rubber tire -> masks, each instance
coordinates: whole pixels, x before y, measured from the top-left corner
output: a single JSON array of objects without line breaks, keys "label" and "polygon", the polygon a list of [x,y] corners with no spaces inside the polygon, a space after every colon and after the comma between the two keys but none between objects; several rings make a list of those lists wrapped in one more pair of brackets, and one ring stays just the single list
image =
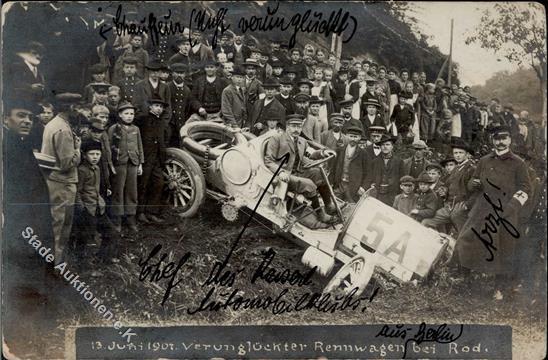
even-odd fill
[{"label": "rubber tire", "polygon": [[171,159],[175,160],[183,164],[188,172],[191,176],[194,183],[194,191],[195,193],[193,203],[184,211],[178,213],[178,216],[183,217],[191,217],[195,215],[205,200],[206,194],[206,183],[204,175],[201,168],[195,159],[189,153],[177,148],[166,148],[166,163]]}]

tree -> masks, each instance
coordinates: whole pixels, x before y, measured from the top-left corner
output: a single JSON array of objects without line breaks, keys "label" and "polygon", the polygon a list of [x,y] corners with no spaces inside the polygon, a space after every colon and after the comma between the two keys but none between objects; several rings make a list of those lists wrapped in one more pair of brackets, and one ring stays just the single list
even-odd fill
[{"label": "tree", "polygon": [[540,89],[543,104],[542,109],[543,123],[546,123],[547,70],[546,55],[546,29],[545,25],[546,17],[543,6],[538,3],[509,3],[495,3],[492,12],[488,9],[483,11],[480,24],[476,28],[473,34],[466,39],[466,44],[477,43],[483,48],[493,50],[496,54],[500,54],[510,61],[519,65],[526,63],[531,66],[540,82]]}]

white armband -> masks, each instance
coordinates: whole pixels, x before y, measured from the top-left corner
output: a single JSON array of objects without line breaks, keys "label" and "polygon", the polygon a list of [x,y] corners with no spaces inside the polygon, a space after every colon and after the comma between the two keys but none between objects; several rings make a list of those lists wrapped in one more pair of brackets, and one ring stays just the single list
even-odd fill
[{"label": "white armband", "polygon": [[520,202],[521,205],[523,206],[528,199],[528,195],[524,191],[520,190],[513,195],[513,198]]}]

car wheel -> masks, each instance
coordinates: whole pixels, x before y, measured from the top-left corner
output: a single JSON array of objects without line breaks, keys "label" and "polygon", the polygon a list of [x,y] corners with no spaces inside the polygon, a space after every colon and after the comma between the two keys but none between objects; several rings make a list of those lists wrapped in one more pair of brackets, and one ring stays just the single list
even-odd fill
[{"label": "car wheel", "polygon": [[324,293],[338,293],[349,294],[354,288],[358,288],[354,295],[359,296],[364,291],[372,276],[374,269],[374,265],[367,262],[365,257],[362,255],[357,255],[351,259],[348,263],[344,264],[328,283],[324,289]]},{"label": "car wheel", "polygon": [[204,202],[206,193],[206,182],[201,168],[194,158],[183,150],[175,148],[166,148],[166,159],[163,169],[164,180],[166,188],[167,198],[167,203],[171,205],[181,217],[190,217],[196,214],[201,204]]}]

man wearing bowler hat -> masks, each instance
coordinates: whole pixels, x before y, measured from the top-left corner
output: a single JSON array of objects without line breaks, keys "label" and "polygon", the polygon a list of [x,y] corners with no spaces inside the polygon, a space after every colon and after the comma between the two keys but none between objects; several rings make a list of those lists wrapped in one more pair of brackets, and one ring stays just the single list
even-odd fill
[{"label": "man wearing bowler hat", "polygon": [[206,60],[203,64],[205,74],[202,75],[195,80],[192,87],[192,94],[199,104],[198,107],[198,114],[205,118],[207,115],[214,116],[219,114],[221,110],[221,97],[223,90],[228,84],[227,80],[218,76],[218,63],[213,60]]},{"label": "man wearing bowler hat", "polygon": [[371,187],[375,187],[376,198],[390,206],[394,205],[394,200],[399,191],[399,182],[402,176],[404,176],[403,170],[403,161],[397,156],[393,154],[393,149],[395,140],[394,137],[384,134],[379,142],[381,149],[380,155],[373,160],[371,166],[370,170],[366,177],[363,188],[366,190]]},{"label": "man wearing bowler hat", "polygon": [[148,76],[144,79],[139,81],[135,86],[135,92],[132,103],[137,108],[136,112],[136,116],[143,115],[148,115],[149,109],[149,105],[148,100],[152,98],[157,98],[162,99],[166,106],[162,114],[162,118],[167,126],[171,116],[171,93],[168,85],[165,84],[160,81],[161,72],[168,69],[164,63],[156,60],[152,60],[145,66],[148,71]]},{"label": "man wearing bowler hat", "polygon": [[168,104],[162,99],[158,97],[153,97],[147,100],[148,110],[147,114],[142,114],[135,118],[135,124],[139,129],[141,134],[144,159],[142,174],[138,180],[138,198],[137,219],[143,223],[161,223],[164,221],[158,217],[161,212],[161,199],[163,188],[164,180],[162,167],[165,160],[165,128],[166,124],[161,117]]},{"label": "man wearing bowler hat", "polygon": [[272,136],[268,142],[265,158],[265,164],[272,172],[276,172],[279,166],[280,161],[287,153],[289,156],[288,161],[283,165],[281,170],[278,175],[278,179],[288,183],[288,190],[301,194],[312,202],[312,206],[316,212],[320,220],[325,223],[331,223],[336,222],[334,218],[326,213],[324,208],[323,203],[331,204],[331,199],[329,189],[322,176],[320,170],[316,167],[306,169],[302,168],[312,160],[317,160],[330,155],[335,155],[334,150],[316,150],[307,155],[308,146],[306,140],[300,136],[304,117],[298,114],[293,114],[286,117],[286,131]]},{"label": "man wearing bowler hat", "polygon": [[75,201],[78,179],[78,173],[77,168],[80,163],[81,157],[80,149],[81,139],[75,135],[74,120],[78,118],[78,113],[75,109],[75,105],[81,101],[81,95],[70,93],[61,93],[56,96],[57,108],[59,112],[45,127],[43,137],[41,153],[55,157],[57,170],[51,171],[47,179],[49,191],[55,243],[55,258],[61,260],[70,236],[73,218],[73,206]]},{"label": "man wearing bowler hat", "polygon": [[247,126],[247,118],[248,116],[246,106],[246,101],[244,89],[244,78],[245,74],[241,66],[237,66],[234,70],[231,79],[231,84],[222,91],[221,102],[221,111],[225,124],[235,127],[242,127]]},{"label": "man wearing bowler hat", "polygon": [[258,134],[266,127],[265,114],[270,113],[276,113],[280,115],[280,119],[283,119],[280,126],[285,129],[285,113],[286,115],[285,107],[277,100],[275,96],[280,86],[278,80],[274,78],[269,78],[262,84],[265,94],[265,98],[258,100],[253,104],[249,117],[248,127],[252,130],[253,133]]},{"label": "man wearing bowler hat", "polygon": [[[526,245],[520,244],[522,230],[519,223],[520,213],[531,195],[531,184],[526,163],[512,152],[510,148],[511,140],[511,128],[507,126],[498,126],[492,130],[493,152],[480,159],[473,175],[467,185],[484,195],[478,196],[462,229],[456,247],[461,265],[468,269],[483,273],[495,275],[494,288],[494,300],[500,300],[517,284],[516,280],[517,270],[521,270],[516,265],[529,265],[516,263],[519,254]],[[504,221],[487,221],[496,214],[496,210],[504,217]]]},{"label": "man wearing bowler hat", "polygon": [[370,134],[370,127],[375,126],[384,126],[384,121],[382,117],[379,113],[381,108],[381,104],[376,96],[371,98],[362,98],[362,105],[361,107],[364,111],[362,118],[362,122],[365,134],[365,138],[369,138]]}]

